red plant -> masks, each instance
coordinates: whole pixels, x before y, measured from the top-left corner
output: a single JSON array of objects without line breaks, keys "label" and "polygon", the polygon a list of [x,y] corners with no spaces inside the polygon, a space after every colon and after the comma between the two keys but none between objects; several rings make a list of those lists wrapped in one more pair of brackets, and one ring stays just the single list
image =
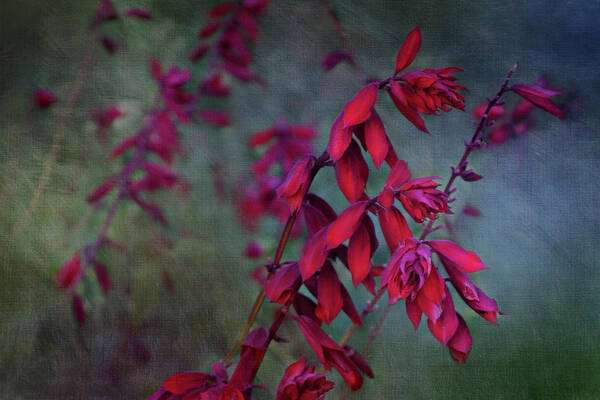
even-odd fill
[{"label": "red plant", "polygon": [[[495,323],[501,313],[495,300],[491,299],[469,279],[467,274],[487,268],[478,255],[449,240],[426,240],[427,236],[438,229],[434,224],[439,214],[450,214],[454,182],[458,176],[470,183],[482,177],[467,167],[469,154],[481,148],[481,138],[489,120],[502,114],[498,104],[508,91],[515,92],[533,104],[559,117],[563,114],[549,99],[556,91],[529,85],[508,85],[516,67],[511,70],[497,94],[484,106],[476,129],[463,154],[443,190],[438,190],[437,176],[413,179],[406,163],[399,159],[386,133],[384,124],[375,109],[379,90],[386,90],[401,114],[420,130],[428,132],[420,114],[437,114],[437,110],[464,109],[463,86],[456,84],[452,74],[461,70],[454,67],[411,71],[398,75],[413,62],[421,44],[419,27],[410,32],[397,54],[394,74],[387,79],[371,81],[349,100],[332,125],[326,152],[318,157],[302,151],[279,160],[275,154],[291,154],[278,148],[284,140],[275,128],[255,134],[250,141],[252,147],[279,138],[253,168],[257,176],[262,177],[273,163],[279,161],[287,176],[279,181],[276,196],[268,195],[268,203],[262,203],[261,196],[253,197],[252,206],[241,207],[244,219],[261,214],[281,198],[287,204],[288,216],[273,261],[266,266],[269,273],[239,340],[222,362],[229,362],[241,346],[241,357],[228,385],[250,399],[254,378],[271,341],[277,338],[277,330],[286,317],[294,319],[308,343],[325,369],[335,368],[352,391],[362,388],[364,374],[371,378],[375,375],[363,357],[346,343],[367,314],[374,311],[376,303],[388,292],[390,306],[404,298],[408,317],[417,328],[423,313],[428,317],[428,326],[433,336],[447,347],[455,362],[466,362],[471,349],[472,339],[464,319],[456,312],[447,281],[451,282],[465,303],[488,321]],[[300,386],[297,379],[307,373],[302,359],[288,368],[278,391],[278,398],[318,398],[331,388],[324,378],[308,374],[313,384]],[[339,214],[323,199],[309,191],[316,173],[326,166],[334,166],[338,186],[350,204]],[[354,286],[362,283],[374,294],[361,313],[357,312],[349,293],[341,282],[334,264],[337,259],[350,273]],[[281,262],[281,257],[300,213],[304,215],[309,236],[298,260]],[[390,168],[385,184],[377,196],[371,197],[365,191],[370,172],[361,150],[368,152],[378,170],[386,162]],[[258,328],[248,335],[265,297],[281,305],[269,330]],[[376,216],[392,256],[384,268],[372,266],[371,257],[379,245],[372,216]],[[336,343],[322,329],[322,323],[329,325],[343,309],[353,323],[344,336]],[[421,235],[414,236],[402,212],[396,206],[395,199],[417,224],[422,224]],[[437,254],[448,276],[444,277],[433,262],[433,253]],[[317,303],[297,291],[304,285],[315,298]],[[379,290],[375,291],[375,279],[381,276]],[[293,129],[288,129],[288,137],[294,137]],[[290,313],[292,305],[297,315]]]}]

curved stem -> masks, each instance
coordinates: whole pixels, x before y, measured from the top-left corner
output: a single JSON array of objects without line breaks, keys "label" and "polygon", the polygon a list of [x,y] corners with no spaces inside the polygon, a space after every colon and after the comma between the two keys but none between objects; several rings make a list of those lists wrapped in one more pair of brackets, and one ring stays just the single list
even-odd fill
[{"label": "curved stem", "polygon": [[[484,129],[488,120],[488,113],[500,100],[503,94],[509,89],[508,85],[511,78],[519,63],[516,63],[508,73],[502,86],[493,99],[489,101],[485,110],[469,143],[465,143],[465,150],[459,162],[455,168],[452,168],[452,173],[443,192],[450,196],[452,190],[452,186],[457,177],[466,169],[467,164],[467,160],[471,152],[479,148],[479,142]],[[435,220],[430,220],[425,227],[419,239],[419,240],[423,240],[434,230],[433,227]]]},{"label": "curved stem", "polygon": [[[375,295],[371,300],[369,300],[361,312],[360,315],[361,320],[368,314],[372,312],[374,307],[382,297],[386,291],[385,288],[381,288]],[[339,341],[338,340],[338,345],[342,346],[346,344],[352,335],[356,330],[360,326],[354,323],[346,330],[346,331]]]}]

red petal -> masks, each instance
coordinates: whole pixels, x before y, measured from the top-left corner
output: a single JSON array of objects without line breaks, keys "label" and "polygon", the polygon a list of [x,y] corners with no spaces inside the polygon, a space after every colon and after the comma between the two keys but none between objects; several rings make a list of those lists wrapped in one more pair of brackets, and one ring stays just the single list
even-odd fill
[{"label": "red petal", "polygon": [[369,173],[369,169],[356,142],[352,141],[343,156],[336,162],[334,166],[338,185],[343,193],[350,203],[354,203],[362,197],[367,181]]},{"label": "red petal", "polygon": [[367,203],[365,200],[354,204],[345,209],[335,221],[329,225],[326,235],[326,244],[329,249],[332,249],[338,246],[352,235],[357,228],[361,218],[365,211]]},{"label": "red petal", "polygon": [[365,224],[361,224],[351,237],[348,246],[348,266],[352,276],[353,284],[355,288],[366,278],[370,271],[371,244],[369,232]]},{"label": "red petal", "polygon": [[128,149],[137,145],[138,140],[138,136],[136,135],[137,136],[132,136],[124,140],[118,145],[115,148],[111,154],[110,158],[113,159],[117,157],[121,154]]},{"label": "red petal", "polygon": [[272,302],[276,302],[282,304],[288,300],[292,294],[294,288],[300,278],[300,275],[297,262],[282,264],[267,282],[265,286],[265,293],[267,298]]},{"label": "red petal", "polygon": [[395,71],[394,75],[396,75],[402,70],[408,67],[412,63],[418,52],[421,44],[421,37],[419,25],[408,34],[397,55],[396,62]]},{"label": "red petal", "polygon": [[328,325],[333,321],[342,309],[343,301],[341,293],[341,285],[335,270],[331,264],[328,261],[323,267],[320,272],[318,284],[318,304],[315,313],[322,321]]},{"label": "red petal", "polygon": [[210,110],[199,110],[198,115],[207,122],[220,127],[224,127],[230,125],[229,117],[229,113],[216,110]]},{"label": "red petal", "polygon": [[[387,91],[390,97],[396,106],[399,111],[416,127],[420,130],[426,133],[429,133],[425,125],[424,121],[418,113],[407,105],[403,104],[394,89],[395,85],[401,86],[394,81],[390,81],[390,85],[392,89]],[[400,92],[401,88],[396,91]]]},{"label": "red petal", "polygon": [[329,155],[333,161],[337,161],[343,155],[350,143],[352,138],[352,133],[350,129],[343,127],[343,113],[337,117],[332,126],[330,133],[329,141],[327,147],[327,151]]},{"label": "red petal", "polygon": [[348,292],[342,283],[341,288],[342,296],[343,300],[343,304],[342,309],[344,312],[350,319],[354,324],[361,326],[362,322],[359,314]]},{"label": "red petal", "polygon": [[372,83],[360,90],[345,106],[343,114],[343,127],[345,128],[351,126],[356,125],[365,121],[370,117],[372,108],[377,98],[378,86],[376,83]]},{"label": "red petal", "polygon": [[65,263],[60,269],[57,274],[56,279],[57,284],[60,289],[65,289],[69,288],[75,284],[79,275],[80,271],[80,258],[78,253],[75,253],[70,260]]},{"label": "red petal", "polygon": [[393,167],[385,181],[385,185],[395,189],[399,187],[403,184],[410,180],[411,176],[410,170],[408,168],[407,163],[403,160],[398,160]]},{"label": "red petal", "polygon": [[476,253],[466,250],[460,246],[448,240],[435,240],[427,242],[432,248],[435,251],[455,264],[458,269],[465,273],[469,273],[481,270],[487,268]]},{"label": "red petal", "polygon": [[174,394],[180,395],[185,393],[190,390],[200,386],[214,379],[214,376],[205,373],[195,372],[179,372],[166,379],[161,385],[162,388]]},{"label": "red petal", "polygon": [[385,209],[379,209],[378,212],[379,222],[387,244],[390,250],[390,253],[394,253],[397,248],[403,241],[412,237],[412,234],[405,219],[401,213],[397,208],[392,206],[392,207]]},{"label": "red petal", "polygon": [[316,208],[323,213],[323,215],[330,221],[328,222],[333,222],[337,218],[337,214],[329,204],[325,200],[313,193],[307,194],[307,199],[308,203]]},{"label": "red petal", "polygon": [[456,332],[452,338],[448,343],[449,348],[450,352],[456,363],[466,362],[470,352],[472,345],[472,338],[469,331],[467,326],[464,320],[460,314],[456,314],[459,322]]},{"label": "red petal", "polygon": [[423,313],[416,301],[411,301],[408,297],[406,300],[406,313],[414,327],[416,331],[417,330]]},{"label": "red petal", "polygon": [[383,123],[375,110],[373,110],[370,118],[364,123],[364,129],[365,139],[368,151],[371,156],[376,167],[378,169],[387,156],[388,150],[388,140]]},{"label": "red petal", "polygon": [[458,327],[459,322],[457,316],[452,299],[452,297],[447,287],[445,289],[445,297],[442,304],[442,314],[434,323],[430,318],[428,321],[428,326],[434,337],[444,345],[453,337]]},{"label": "red petal", "polygon": [[101,199],[111,191],[114,187],[117,180],[111,179],[106,181],[99,186],[93,191],[89,194],[86,200],[89,203],[93,203]]},{"label": "red petal", "polygon": [[299,267],[303,280],[305,281],[321,268],[327,257],[328,252],[326,239],[328,230],[329,228],[325,227],[310,238],[305,248],[299,261]]},{"label": "red petal", "polygon": [[95,261],[94,264],[97,279],[102,289],[105,294],[111,289],[112,285],[108,272],[106,268],[101,262]]}]

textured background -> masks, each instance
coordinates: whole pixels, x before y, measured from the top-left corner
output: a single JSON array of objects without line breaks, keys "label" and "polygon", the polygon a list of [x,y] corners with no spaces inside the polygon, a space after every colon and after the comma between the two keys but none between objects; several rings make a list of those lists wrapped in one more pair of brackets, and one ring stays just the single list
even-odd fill
[{"label": "textured background", "polygon": [[[102,253],[117,288],[105,299],[91,281],[84,294],[91,309],[87,325],[79,330],[53,284],[54,273],[73,251],[94,238],[104,217],[100,212],[65,244],[64,238],[87,209],[85,195],[119,165],[106,165],[106,150],[97,144],[87,110],[115,102],[129,113],[113,126],[112,141],[127,136],[138,126],[142,109],[151,103],[155,89],[146,67],[149,56],[188,67],[187,55],[197,41],[195,35],[213,1],[114,1],[118,8],[147,5],[155,15],[154,21],[114,24],[106,30],[120,38],[120,51],[111,57],[95,43],[95,58],[83,87],[84,94],[70,116],[58,163],[32,222],[17,239],[9,234],[24,214],[65,106],[59,103],[43,114],[31,112],[30,96],[37,85],[52,88],[61,99],[69,92],[87,45],[86,34],[95,1],[25,1],[0,3],[0,380],[1,398],[140,398],[176,370],[203,370],[223,356],[238,334],[258,288],[246,278],[254,264],[240,257],[246,239],[257,237],[272,247],[277,225],[267,220],[255,236],[241,230],[233,206],[215,200],[206,152],[197,136],[202,135],[232,172],[229,182],[241,181],[255,156],[244,147],[250,133],[271,125],[280,115],[295,123],[315,122],[321,131],[315,147],[324,148],[332,118],[361,85],[358,74],[345,64],[326,74],[318,64],[323,54],[342,47],[331,22],[317,0],[274,0],[260,21],[261,39],[255,48],[255,70],[266,78],[269,86],[237,85],[225,106],[234,111],[234,126],[218,131],[198,125],[181,130],[188,153],[176,166],[193,185],[189,198],[168,193],[157,195],[173,224],[163,231],[132,205],[123,206],[110,235],[129,244],[126,254]],[[458,183],[458,207],[468,201],[482,210],[484,218],[461,220],[456,233],[461,244],[478,252],[490,269],[476,275],[476,283],[498,302],[506,314],[495,327],[463,309],[475,342],[468,364],[457,366],[425,327],[414,333],[400,305],[393,309],[373,350],[371,363],[377,377],[351,398],[428,399],[432,398],[503,399],[555,398],[590,399],[600,397],[600,306],[598,269],[600,150],[599,115],[600,3],[596,1],[461,2],[357,0],[331,2],[347,30],[361,64],[370,75],[385,77],[392,71],[395,53],[409,29],[420,23],[424,42],[413,68],[462,66],[460,82],[469,88],[468,109],[494,93],[514,60],[521,62],[514,81],[533,82],[541,72],[576,97],[570,118],[562,122],[538,110],[536,128],[524,137],[476,154],[472,162],[485,179],[472,185]],[[382,118],[401,158],[406,159],[415,174],[448,176],[473,128],[470,114],[456,111],[426,121],[432,135],[424,136],[399,115],[387,101],[381,101]],[[256,398],[270,398],[285,365],[307,350],[302,339],[273,345],[257,380],[270,388],[256,393]],[[346,203],[330,186],[332,171],[319,176],[314,188],[341,209]],[[160,282],[162,268],[168,268],[178,289],[170,296]],[[349,321],[341,316],[328,332],[339,338]],[[372,193],[380,187],[383,175],[368,182]],[[361,349],[366,334],[354,336],[351,343]],[[293,324],[283,327],[285,337],[296,338]],[[361,306],[367,296],[361,288],[354,301]],[[271,313],[264,310],[258,322],[267,324]],[[132,295],[127,299],[121,294],[129,283]],[[204,65],[194,66],[195,76],[200,76]],[[177,227],[185,227],[188,235],[181,237]],[[298,257],[292,248],[285,258]]]}]

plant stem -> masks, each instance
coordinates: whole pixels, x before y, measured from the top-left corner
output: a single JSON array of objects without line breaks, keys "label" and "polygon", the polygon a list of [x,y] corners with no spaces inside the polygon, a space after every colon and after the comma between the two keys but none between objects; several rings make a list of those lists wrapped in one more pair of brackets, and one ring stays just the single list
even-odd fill
[{"label": "plant stem", "polygon": [[[482,133],[486,125],[488,118],[488,113],[500,100],[502,96],[508,89],[508,85],[511,78],[519,63],[516,63],[508,73],[502,86],[493,99],[489,101],[485,110],[469,143],[465,145],[465,150],[456,168],[452,168],[452,173],[443,192],[450,196],[452,190],[452,186],[457,177],[466,169],[467,164],[467,160],[472,151],[479,148],[478,144],[481,138]],[[433,225],[436,220],[430,220],[425,227],[419,239],[424,240],[433,230]]]},{"label": "plant stem", "polygon": [[[264,302],[265,296],[264,286],[257,296],[246,323],[238,339],[232,348],[222,361],[225,364],[232,359],[240,348],[249,332]],[[282,257],[297,216],[297,210],[290,215],[287,221],[279,241],[272,264],[273,268],[268,272],[267,281],[271,278],[274,272],[278,267]],[[318,171],[326,164],[329,155],[325,151],[317,160],[312,170],[308,185],[309,189]]]},{"label": "plant stem", "polygon": [[[360,315],[361,320],[368,314],[372,312],[374,307],[381,298],[385,292],[385,288],[382,288],[377,292],[373,298],[369,300],[361,312]],[[359,326],[359,325],[353,323],[346,331],[339,341],[338,340],[338,345],[342,346],[346,344],[352,335]]]}]

